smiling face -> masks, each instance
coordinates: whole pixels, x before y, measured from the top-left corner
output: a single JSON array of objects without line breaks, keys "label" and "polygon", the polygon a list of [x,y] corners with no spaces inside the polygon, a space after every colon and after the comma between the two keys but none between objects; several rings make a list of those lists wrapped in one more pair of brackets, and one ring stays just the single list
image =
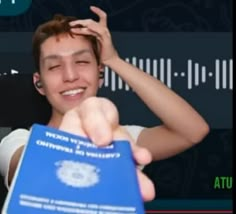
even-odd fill
[{"label": "smiling face", "polygon": [[37,88],[40,94],[45,95],[52,107],[52,117],[62,117],[65,112],[80,104],[85,99],[92,96],[96,96],[99,85],[99,72],[102,68],[98,64],[90,41],[83,36],[75,35],[72,37],[68,34],[60,34],[62,35],[50,37],[43,42],[41,46],[39,62],[40,66],[40,72],[34,74],[34,82],[40,80],[42,84],[42,88]]}]

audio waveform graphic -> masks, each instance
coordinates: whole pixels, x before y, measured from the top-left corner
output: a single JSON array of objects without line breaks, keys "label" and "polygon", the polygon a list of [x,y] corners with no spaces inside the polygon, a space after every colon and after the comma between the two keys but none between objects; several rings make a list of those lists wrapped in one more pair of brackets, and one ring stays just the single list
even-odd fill
[{"label": "audio waveform graphic", "polygon": [[[187,89],[191,90],[193,87],[197,87],[201,84],[203,84],[210,80],[210,81],[214,81],[214,85],[216,90],[233,90],[233,59],[225,59],[221,60],[219,59],[215,59],[214,66],[214,70],[208,71],[207,66],[201,65],[191,59],[187,59],[186,72],[182,71],[182,72],[173,71],[172,59],[168,58],[163,58],[157,59],[130,57],[132,58],[125,58],[125,62],[126,61],[139,68],[148,74],[158,79],[165,84],[171,89],[173,84],[174,79],[180,78],[184,78],[186,81]],[[132,90],[127,83],[126,83],[113,71],[109,67],[105,67],[104,82],[104,87],[110,88],[112,92],[113,91],[120,90],[125,90],[127,91]]]}]

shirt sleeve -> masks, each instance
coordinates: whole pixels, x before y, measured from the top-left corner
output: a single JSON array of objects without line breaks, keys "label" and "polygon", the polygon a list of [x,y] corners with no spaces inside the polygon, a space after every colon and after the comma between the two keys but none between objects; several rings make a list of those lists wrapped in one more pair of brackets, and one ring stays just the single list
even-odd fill
[{"label": "shirt sleeve", "polygon": [[25,129],[16,129],[10,133],[1,140],[0,147],[0,172],[1,174],[4,178],[4,182],[7,188],[9,188],[8,183],[8,175],[10,164],[11,158],[18,148],[26,144],[28,140],[29,135],[29,131]]},{"label": "shirt sleeve", "polygon": [[124,125],[123,127],[126,129],[133,139],[134,139],[135,143],[137,143],[138,138],[141,132],[145,127],[134,125]]},{"label": "shirt sleeve", "polygon": [[[141,132],[145,127],[134,125],[124,125],[123,127],[125,128],[134,140],[135,143],[137,143],[138,138]],[[140,165],[137,167],[141,170],[143,170],[145,166],[144,165]]]}]

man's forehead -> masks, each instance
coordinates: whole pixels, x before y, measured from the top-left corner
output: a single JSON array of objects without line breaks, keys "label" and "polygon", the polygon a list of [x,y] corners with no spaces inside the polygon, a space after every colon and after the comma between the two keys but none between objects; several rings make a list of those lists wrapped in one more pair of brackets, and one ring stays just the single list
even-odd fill
[{"label": "man's forehead", "polygon": [[92,46],[89,41],[84,38],[84,36],[78,35],[76,35],[72,37],[70,35],[66,35],[62,34],[64,35],[53,36],[49,38],[41,44],[40,59],[44,61],[48,59],[59,59],[65,57],[86,55],[89,56],[93,56],[94,54],[92,47]]},{"label": "man's forehead", "polygon": [[78,49],[78,48],[82,49],[86,48],[89,49],[92,47],[90,41],[83,36],[81,35],[73,35],[73,37],[69,35],[65,34],[67,35],[61,34],[63,35],[52,36],[46,39],[41,45],[41,52],[60,51],[68,49],[72,50],[74,49]]},{"label": "man's forehead", "polygon": [[55,53],[51,52],[46,54],[47,53],[42,54],[42,58],[46,59],[49,58],[57,58],[69,56],[73,56],[88,55],[92,55],[92,51],[89,49],[79,49],[77,50],[65,50]]}]

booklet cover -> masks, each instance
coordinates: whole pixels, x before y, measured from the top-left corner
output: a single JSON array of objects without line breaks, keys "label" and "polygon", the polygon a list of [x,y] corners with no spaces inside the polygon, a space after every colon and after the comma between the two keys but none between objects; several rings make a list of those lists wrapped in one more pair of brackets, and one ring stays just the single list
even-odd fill
[{"label": "booklet cover", "polygon": [[19,163],[11,186],[2,211],[3,214],[10,214],[65,213],[88,214],[144,214],[144,207],[138,183],[135,164],[133,160],[130,145],[128,141],[113,141],[109,146],[103,147],[96,147],[88,138],[82,137],[42,125],[34,124],[32,128],[28,143],[25,147],[23,154]]}]

